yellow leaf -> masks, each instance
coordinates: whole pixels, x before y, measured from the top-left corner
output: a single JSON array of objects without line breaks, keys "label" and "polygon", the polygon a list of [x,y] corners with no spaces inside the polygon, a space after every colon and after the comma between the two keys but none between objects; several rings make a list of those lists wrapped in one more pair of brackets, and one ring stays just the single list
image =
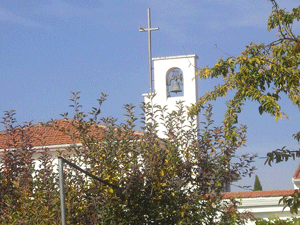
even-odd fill
[{"label": "yellow leaf", "polygon": [[165,185],[166,187],[166,183],[162,183],[163,188]]},{"label": "yellow leaf", "polygon": [[165,171],[161,170],[161,176],[164,176],[164,172]]},{"label": "yellow leaf", "polygon": [[277,123],[278,119],[278,114],[276,114],[275,116],[275,120]]},{"label": "yellow leaf", "polygon": [[112,188],[110,187],[108,187],[109,194],[110,192],[112,194],[114,192]]},{"label": "yellow leaf", "polygon": [[171,193],[171,194],[174,198],[175,194],[172,192]]}]

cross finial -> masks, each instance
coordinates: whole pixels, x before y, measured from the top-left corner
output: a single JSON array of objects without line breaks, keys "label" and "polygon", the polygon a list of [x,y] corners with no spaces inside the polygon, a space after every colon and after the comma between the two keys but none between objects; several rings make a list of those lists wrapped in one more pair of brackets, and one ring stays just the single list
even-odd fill
[{"label": "cross finial", "polygon": [[150,93],[152,93],[152,64],[151,47],[151,31],[154,31],[159,29],[158,27],[152,28],[151,27],[150,10],[150,8],[147,9],[148,15],[148,26],[147,28],[143,28],[140,26],[139,25],[139,30],[140,32],[144,32],[147,31],[148,33],[148,54],[149,72],[149,85]]}]

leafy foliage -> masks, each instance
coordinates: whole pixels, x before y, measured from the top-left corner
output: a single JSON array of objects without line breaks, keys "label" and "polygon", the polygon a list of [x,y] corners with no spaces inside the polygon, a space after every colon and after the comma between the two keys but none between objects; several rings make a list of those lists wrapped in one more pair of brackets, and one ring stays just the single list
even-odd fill
[{"label": "leafy foliage", "polygon": [[267,219],[269,220],[261,219],[256,219],[255,224],[258,225],[299,225],[300,223],[300,218],[294,218],[296,217],[285,219],[279,219],[278,217],[274,217],[272,218]]},{"label": "leafy foliage", "polygon": [[[135,131],[135,123],[137,119],[134,115],[134,106],[125,104],[125,122],[117,125],[116,120],[110,117],[98,119],[101,104],[105,99],[105,95],[98,99],[99,107],[93,109],[89,117],[80,110],[79,93],[73,93],[71,106],[76,110],[73,119],[65,119],[66,126],[61,126],[53,120],[41,126],[40,140],[44,140],[43,129],[51,126],[71,137],[76,144],[80,140],[81,145],[72,145],[65,151],[59,151],[58,154],[110,184],[94,180],[71,167],[66,164],[64,168],[67,216],[67,224],[226,224],[244,224],[251,215],[250,213],[240,213],[236,210],[237,204],[234,200],[223,201],[222,196],[225,184],[250,174],[253,169],[250,164],[255,157],[247,155],[238,156],[235,151],[245,143],[246,126],[237,127],[238,137],[235,143],[229,143],[225,141],[225,135],[220,127],[211,128],[213,122],[210,118],[213,110],[208,106],[205,114],[206,118],[199,135],[195,127],[196,120],[191,119],[189,125],[186,124],[186,115],[185,108],[182,103],[178,103],[178,110],[168,113],[166,108],[149,104],[143,106],[144,114],[147,120],[143,119],[144,124],[143,132]],[[37,152],[32,143],[30,130],[35,126],[29,123],[23,126],[15,126],[14,112],[6,112],[3,122],[6,126],[6,146],[1,156],[0,173],[0,224],[60,224],[60,206],[57,168],[52,154],[49,149],[43,147]],[[162,120],[166,128],[166,139],[161,139],[156,136],[157,126]]]},{"label": "leafy foliage", "polygon": [[[15,125],[16,121],[14,117],[15,113],[13,110],[5,113],[3,120],[6,130],[1,135],[2,146],[5,146],[1,153],[0,164],[0,224],[58,224],[60,220],[58,216],[60,211],[57,181],[57,174],[54,170],[53,160],[50,153],[49,149],[45,148],[41,148],[38,157],[39,165],[37,169],[34,161],[37,151],[33,148],[32,129],[34,126],[30,123],[25,123],[23,126]],[[38,136],[42,138],[45,127],[41,126]]]},{"label": "leafy foliage", "polygon": [[[213,68],[206,67],[199,70],[198,74],[201,79],[218,78],[223,78],[223,82],[215,87],[213,91],[208,92],[200,98],[199,102],[190,108],[190,114],[193,115],[199,112],[204,105],[208,102],[224,96],[230,91],[234,91],[234,97],[227,102],[227,109],[224,122],[227,129],[230,129],[234,124],[238,122],[238,113],[242,112],[242,107],[248,99],[259,103],[258,111],[261,114],[265,112],[275,117],[275,121],[289,116],[282,112],[281,107],[278,101],[283,94],[288,96],[291,102],[300,109],[300,73],[299,69],[300,57],[300,37],[294,34],[292,28],[294,21],[300,21],[300,6],[289,12],[279,7],[275,0],[269,0],[273,5],[271,14],[268,21],[268,30],[278,29],[277,40],[267,44],[263,43],[257,44],[251,42],[239,56],[219,59]],[[233,132],[228,132],[228,139],[236,138]],[[300,133],[293,135],[298,141]]]},{"label": "leafy foliage", "polygon": [[[272,10],[268,20],[268,30],[278,29],[277,39],[268,44],[262,43],[258,44],[250,43],[242,53],[236,57],[232,56],[226,59],[222,58],[211,68],[206,67],[199,70],[198,76],[202,79],[206,79],[219,78],[223,79],[222,83],[214,87],[214,90],[205,93],[196,104],[189,108],[189,114],[192,115],[199,113],[206,103],[221,97],[226,96],[229,91],[234,92],[234,97],[226,102],[227,108],[224,121],[225,129],[225,138],[229,141],[235,141],[236,137],[234,130],[238,121],[238,115],[242,110],[242,106],[249,100],[257,102],[259,105],[258,110],[260,114],[267,113],[274,117],[275,121],[284,117],[289,118],[282,110],[279,101],[282,95],[286,95],[293,105],[297,106],[300,111],[300,72],[299,68],[300,58],[300,36],[294,33],[293,28],[293,23],[299,23],[300,17],[300,6],[293,8],[291,12],[281,9],[275,0],[269,0],[272,4]],[[268,153],[265,164],[277,163],[300,157],[300,150],[290,150],[284,147]],[[300,131],[292,136],[299,142],[300,140]],[[295,207],[292,211],[296,211]],[[294,206],[298,205],[295,202]]]},{"label": "leafy foliage", "polygon": [[285,206],[284,208],[288,207],[290,208],[290,212],[293,214],[298,214],[298,210],[300,206],[300,202],[299,199],[300,195],[299,190],[296,189],[292,195],[288,196],[283,196],[283,198],[281,198],[279,204],[282,201]]},{"label": "leafy foliage", "polygon": [[[300,72],[299,68],[300,58],[300,36],[293,33],[293,24],[299,22],[300,18],[300,6],[293,8],[291,12],[281,9],[275,0],[269,0],[272,4],[272,11],[269,17],[268,24],[268,30],[278,29],[277,39],[267,44],[263,43],[257,44],[251,42],[239,56],[219,59],[213,68],[206,67],[199,70],[199,76],[201,79],[218,78],[223,78],[223,82],[200,98],[198,103],[189,108],[189,115],[196,115],[204,106],[208,102],[224,96],[230,91],[234,91],[234,97],[226,102],[227,106],[224,123],[225,127],[225,136],[227,140],[235,141],[236,135],[234,131],[235,125],[238,121],[238,113],[240,113],[245,102],[251,100],[259,103],[258,111],[261,114],[265,112],[275,117],[276,121],[284,117],[288,118],[288,115],[282,112],[279,100],[282,95],[286,95],[292,103],[300,109]],[[268,153],[265,164],[277,163],[300,157],[300,150],[290,150],[285,147]],[[287,205],[292,207],[291,212],[298,212],[298,195],[294,195],[289,198],[286,197],[282,199]],[[300,140],[300,131],[292,136],[299,142]]]}]

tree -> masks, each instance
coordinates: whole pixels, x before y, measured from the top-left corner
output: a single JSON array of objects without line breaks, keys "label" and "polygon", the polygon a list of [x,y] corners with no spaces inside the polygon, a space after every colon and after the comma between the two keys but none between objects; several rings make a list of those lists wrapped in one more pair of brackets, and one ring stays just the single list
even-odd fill
[{"label": "tree", "polygon": [[255,179],[253,192],[254,191],[261,191],[262,189],[262,187],[259,179],[257,175],[255,175]]},{"label": "tree", "polygon": [[[230,91],[234,91],[234,97],[227,102],[227,109],[224,121],[227,133],[227,138],[234,139],[235,136],[233,132],[229,132],[238,121],[238,115],[242,110],[242,106],[249,100],[258,102],[259,106],[258,110],[260,114],[265,112],[275,117],[276,121],[284,116],[288,118],[288,115],[282,112],[278,101],[283,94],[287,95],[291,102],[300,109],[300,73],[299,69],[300,57],[300,36],[294,35],[292,27],[295,20],[299,21],[300,17],[300,6],[294,9],[290,12],[280,9],[275,0],[269,0],[273,5],[272,10],[268,22],[268,30],[274,29],[278,29],[277,40],[267,44],[261,43],[260,44],[250,43],[240,55],[235,57],[231,56],[226,59],[222,58],[218,60],[214,67],[210,68],[207,67],[200,69],[198,74],[201,79],[218,78],[223,78],[223,82],[200,98],[198,103],[190,107],[190,115],[194,115],[198,113],[204,105],[208,102],[224,96]],[[282,160],[279,155],[269,154],[269,162],[275,159],[277,163]],[[293,135],[299,142],[300,133],[298,133]],[[299,151],[296,156],[300,156]]]},{"label": "tree", "polygon": [[[215,87],[212,91],[208,92],[200,98],[198,103],[189,108],[189,114],[194,115],[200,112],[204,105],[208,102],[224,96],[230,91],[234,91],[234,97],[226,102],[227,106],[224,123],[226,140],[235,142],[236,138],[235,125],[238,121],[238,113],[242,112],[242,107],[248,100],[260,103],[258,110],[260,114],[267,113],[274,117],[276,121],[284,117],[289,118],[286,114],[281,111],[281,107],[278,101],[282,95],[286,95],[292,103],[300,109],[300,72],[299,68],[300,58],[300,36],[293,33],[293,23],[300,20],[300,6],[293,8],[291,12],[281,9],[275,0],[269,0],[272,4],[272,11],[268,20],[268,30],[278,29],[277,39],[267,44],[263,43],[258,44],[250,43],[242,53],[236,57],[232,56],[226,59],[222,58],[211,68],[206,67],[199,70],[198,76],[202,79],[219,78],[223,78],[223,82]],[[290,158],[300,157],[300,150],[290,150],[284,147],[275,150],[267,154],[267,159],[265,163],[271,164],[286,161]],[[291,212],[297,212],[300,205],[300,201],[293,201],[293,199],[298,199],[299,193],[296,191],[292,198],[283,198],[284,203],[291,207]],[[299,142],[300,140],[300,132],[292,135]]]},{"label": "tree", "polygon": [[[199,70],[199,77],[203,79],[223,77],[223,83],[215,87],[213,91],[208,92],[200,98],[199,102],[190,108],[190,116],[200,111],[204,104],[210,101],[226,95],[228,91],[235,90],[235,96],[227,102],[227,109],[224,122],[227,130],[233,127],[238,120],[238,113],[242,112],[242,107],[247,100],[255,101],[259,103],[259,109],[260,114],[265,112],[275,117],[276,121],[284,116],[288,118],[286,114],[281,111],[281,107],[278,102],[282,94],[286,94],[293,104],[297,106],[300,111],[300,73],[299,69],[300,57],[300,36],[294,35],[292,27],[295,20],[300,21],[300,6],[294,9],[290,12],[280,9],[275,0],[269,0],[273,5],[271,14],[268,21],[268,30],[274,29],[278,29],[277,40],[267,44],[261,43],[260,44],[250,43],[242,53],[236,57],[230,57],[225,60],[221,57],[212,69],[207,67]],[[279,162],[290,157],[300,157],[300,151],[295,152],[284,149],[275,152],[284,154],[277,154],[273,152],[267,155],[269,164],[274,161]],[[296,140],[300,141],[300,132],[293,135]],[[228,132],[227,138],[234,138],[234,133]]]},{"label": "tree", "polygon": [[[35,164],[33,157],[37,152],[33,145],[33,135],[32,130],[35,126],[29,122],[22,125],[16,125],[15,110],[5,112],[2,122],[6,129],[0,134],[1,146],[4,150],[0,152],[0,224],[60,224],[59,214],[60,208],[57,182],[58,176],[54,170],[54,166],[49,149],[43,147],[39,151],[39,169],[35,168]],[[40,141],[43,146],[43,134],[46,128],[45,126],[40,126],[38,132],[35,128],[35,135]]]},{"label": "tree", "polygon": [[[91,116],[80,111],[79,97],[77,92],[73,94],[72,100],[75,113],[72,119],[65,118],[63,127],[52,121],[41,127],[52,126],[68,135],[73,139],[82,142],[81,146],[71,146],[67,152],[59,152],[62,156],[78,166],[87,170],[92,174],[109,183],[109,184],[93,180],[71,167],[65,166],[65,180],[67,219],[67,224],[221,224],[244,224],[251,214],[239,213],[236,209],[237,203],[233,199],[224,201],[222,192],[227,181],[233,181],[249,174],[252,170],[250,165],[254,158],[253,156],[236,154],[236,150],[244,144],[246,128],[242,125],[238,130],[238,137],[236,143],[227,143],[224,138],[223,129],[219,127],[211,128],[213,121],[211,120],[212,110],[210,105],[205,112],[206,119],[199,135],[194,125],[196,119],[191,119],[189,126],[184,125],[186,120],[185,108],[182,103],[178,103],[178,109],[168,114],[166,108],[149,104],[143,105],[144,114],[151,122],[143,120],[144,124],[141,132],[134,131],[136,119],[134,115],[134,106],[125,104],[126,115],[124,123],[117,125],[115,118],[98,118],[101,111],[100,107],[105,98],[104,94],[99,100],[99,107],[92,108]],[[41,224],[44,220],[57,225],[60,221],[60,210],[57,180],[57,174],[54,170],[54,165],[49,156],[49,151],[45,148],[39,158],[41,165],[39,169],[35,169],[31,155],[24,152],[35,152],[32,145],[18,145],[22,139],[30,143],[30,132],[24,133],[23,129],[28,130],[33,125],[23,126],[13,126],[9,121],[15,121],[13,114],[8,113],[4,121],[8,128],[8,143],[15,144],[4,151],[0,171],[0,176],[6,178],[0,180],[0,224]],[[166,127],[166,139],[161,139],[156,136],[158,118],[164,118],[164,123]],[[15,176],[19,169],[29,176]],[[27,163],[23,168],[23,158]]]}]

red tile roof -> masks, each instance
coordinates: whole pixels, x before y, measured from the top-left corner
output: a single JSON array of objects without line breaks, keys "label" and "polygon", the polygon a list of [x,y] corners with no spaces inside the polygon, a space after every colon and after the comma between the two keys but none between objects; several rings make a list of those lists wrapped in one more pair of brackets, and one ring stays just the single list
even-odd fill
[{"label": "red tile roof", "polygon": [[275,197],[280,196],[289,195],[293,194],[295,190],[293,189],[289,190],[278,190],[264,191],[260,191],[242,192],[237,192],[225,193],[224,198],[231,198],[235,197],[240,198],[248,198],[265,197]]},{"label": "red tile roof", "polygon": [[[40,146],[60,145],[65,144],[72,144],[82,142],[75,136],[78,136],[79,132],[73,125],[78,126],[78,122],[74,120],[70,119],[59,119],[49,123],[46,127],[41,124],[36,124],[19,128],[14,129],[13,132],[8,133],[7,130],[0,132],[0,149],[9,148],[19,147],[23,145]],[[101,124],[93,124],[90,129],[91,133],[96,140],[100,140],[105,136],[104,129],[96,129],[100,127],[105,128],[105,125]],[[134,131],[137,136],[143,135],[143,132],[139,131]]]},{"label": "red tile roof", "polygon": [[300,162],[297,167],[293,176],[294,179],[300,179]]},{"label": "red tile roof", "polygon": [[[0,149],[8,148],[19,147],[25,144],[29,144],[33,146],[44,146],[66,144],[79,143],[80,141],[73,136],[74,140],[70,135],[63,131],[63,128],[66,132],[69,129],[74,136],[78,132],[72,125],[73,120],[69,119],[60,119],[62,120],[57,120],[53,122],[51,126],[42,126],[41,124],[37,124],[26,127],[22,129],[15,129],[13,133],[8,133],[5,131],[0,132]],[[103,137],[103,133],[98,132],[98,137]]]}]

